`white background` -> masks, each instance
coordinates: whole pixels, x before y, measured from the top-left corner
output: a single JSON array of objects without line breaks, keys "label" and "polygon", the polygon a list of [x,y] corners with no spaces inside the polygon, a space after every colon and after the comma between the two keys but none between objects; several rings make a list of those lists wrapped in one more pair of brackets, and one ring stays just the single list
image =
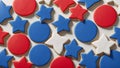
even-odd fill
[{"label": "white background", "polygon": [[[74,29],[78,21],[74,21],[76,20],[72,21],[71,20],[72,27],[71,25],[71,30],[70,34],[69,32],[61,32],[66,35],[63,36],[71,40],[76,39],[78,43],[78,44],[86,51],[82,53],[88,53],[91,49],[94,50],[94,48],[92,44],[90,43],[83,43],[77,40],[74,34]],[[54,8],[55,12],[55,14],[53,16],[54,21],[53,20],[50,24],[49,22],[50,29],[51,27],[52,33],[54,32],[55,34],[57,30],[56,29],[51,23],[55,21],[58,19],[58,15],[61,15],[65,17],[65,18],[69,18],[70,14],[71,14],[70,12],[64,13],[55,5],[51,6]],[[114,33],[114,28],[112,27],[105,29],[102,28],[98,26],[99,31],[97,37],[94,39],[96,40],[100,38],[102,34],[104,34],[109,37],[110,36]],[[102,1],[98,3],[97,3],[88,10],[88,12],[90,13],[86,14],[85,19],[88,19],[94,21],[93,19],[93,15],[95,8],[102,4],[104,4],[104,2]],[[29,24],[31,24],[37,21],[41,21],[40,20],[36,15],[32,15],[31,17],[20,17],[24,20],[28,20],[29,22]],[[6,31],[10,33],[10,35],[14,34],[12,32],[12,27],[9,22],[11,20],[8,20],[8,23],[5,25],[1,25],[1,26],[5,32]],[[12,5],[12,2],[15,0],[3,0],[3,2],[7,5]],[[53,49],[49,47],[51,49],[53,56],[52,58],[56,58],[58,56]],[[80,59],[79,60],[73,59],[75,66],[78,66]],[[116,26],[120,27],[119,18],[118,16],[118,19],[115,25]],[[32,46],[31,48],[37,44],[38,44],[40,43],[36,43],[32,41],[31,42],[31,46]],[[14,11],[12,14],[14,20],[17,16],[17,15]],[[22,56],[15,56],[15,59],[19,61]],[[49,68],[49,64],[46,65],[42,67],[38,67],[41,68]],[[0,46],[0,50],[4,50],[2,49],[6,48],[8,47]],[[37,7],[39,7],[40,7],[39,0],[36,0],[38,5]],[[116,50],[120,51],[119,47],[116,48],[118,49]],[[7,54],[12,55],[14,55],[10,53],[10,52]],[[82,5],[84,8],[86,7],[82,4]],[[12,63],[12,68],[14,68],[13,65]],[[115,6],[113,7],[116,9],[117,9]],[[29,59],[27,55],[28,61]],[[117,43],[115,44],[118,46]],[[37,10],[38,12],[39,8]],[[7,51],[9,51],[8,48]],[[5,46],[7,46],[6,44]]]}]

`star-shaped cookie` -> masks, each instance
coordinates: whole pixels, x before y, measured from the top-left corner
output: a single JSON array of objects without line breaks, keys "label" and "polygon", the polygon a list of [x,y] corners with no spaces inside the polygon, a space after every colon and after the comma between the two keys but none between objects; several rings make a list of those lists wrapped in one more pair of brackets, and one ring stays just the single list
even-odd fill
[{"label": "star-shaped cookie", "polygon": [[32,68],[32,63],[27,61],[26,57],[22,57],[20,61],[15,61],[17,60],[13,61],[14,65],[15,68]]},{"label": "star-shaped cookie", "polygon": [[67,19],[60,15],[59,14],[59,18],[58,21],[54,22],[53,25],[57,27],[57,32],[66,31],[68,31],[69,33],[70,29],[69,24],[70,23],[70,19],[67,18]]},{"label": "star-shaped cookie", "polygon": [[13,57],[12,56],[8,56],[6,52],[6,49],[5,49],[1,51],[0,54],[0,67],[7,68],[9,68],[9,64],[8,63]]},{"label": "star-shaped cookie", "polygon": [[71,13],[70,18],[73,19],[77,19],[81,21],[85,20],[84,19],[84,16],[87,11],[87,10],[83,8],[78,4],[74,7],[72,8],[70,8]]},{"label": "star-shaped cookie", "polygon": [[81,49],[82,51],[82,47],[78,46],[78,45],[75,39],[71,41],[70,44],[68,44],[64,45],[64,46],[66,50],[65,56],[70,56],[74,58],[78,59],[78,54],[80,51]]},{"label": "star-shaped cookie", "polygon": [[48,45],[53,46],[53,48],[56,52],[57,54],[61,54],[63,50],[63,46],[65,43],[66,41],[67,43],[68,39],[64,37],[62,37],[59,35],[54,33],[51,38],[47,41],[46,40],[46,44],[50,44]]},{"label": "star-shaped cookie", "polygon": [[27,20],[22,20],[18,15],[15,21],[11,21],[10,24],[12,25],[13,29],[13,33],[14,33],[18,31],[19,31],[24,33],[25,31],[25,27],[27,23]]},{"label": "star-shaped cookie", "polygon": [[99,40],[92,42],[92,44],[97,48],[95,50],[96,54],[100,54],[104,53],[105,54],[110,55],[110,49],[115,43],[112,41],[107,39],[107,37],[103,34],[100,38]]},{"label": "star-shaped cookie", "polygon": [[0,23],[4,23],[2,22],[5,21],[7,19],[12,18],[11,13],[10,15],[11,6],[7,6],[1,1],[3,0],[0,0],[0,10],[1,8],[0,13]]}]

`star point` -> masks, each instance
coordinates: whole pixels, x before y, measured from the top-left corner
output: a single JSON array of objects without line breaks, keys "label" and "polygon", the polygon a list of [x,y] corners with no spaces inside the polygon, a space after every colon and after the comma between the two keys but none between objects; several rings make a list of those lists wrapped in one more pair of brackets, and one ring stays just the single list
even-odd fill
[{"label": "star point", "polygon": [[72,14],[70,16],[71,19],[77,19],[83,21],[84,20],[84,16],[87,11],[87,10],[83,8],[78,4],[79,5],[74,6],[76,7],[70,8],[70,10]]},{"label": "star point", "polygon": [[119,46],[120,44],[120,28],[116,27],[114,29],[115,33],[111,36],[109,37],[115,39],[116,39],[118,43]]},{"label": "star point", "polygon": [[5,40],[4,42],[5,37],[9,34],[8,32],[4,32],[1,27],[0,30],[0,44],[4,44]]},{"label": "star point", "polygon": [[78,2],[86,3],[85,4],[87,8],[89,8],[95,4],[96,3],[100,1],[101,0],[91,0],[93,1],[89,0],[78,0]]},{"label": "star point", "polygon": [[0,12],[0,24],[4,22],[3,21],[7,19],[12,18],[12,16],[10,14],[11,6],[7,6],[1,1],[3,0],[0,0],[0,7],[1,11]]},{"label": "star point", "polygon": [[6,68],[10,67],[8,66],[8,62],[14,57],[10,56],[5,55],[7,54],[6,51],[6,50],[7,49],[5,49],[1,51],[0,54],[0,66]]},{"label": "star point", "polygon": [[52,14],[51,14],[53,10],[53,8],[47,8],[47,7],[43,5],[39,8],[41,9],[35,14],[38,15],[40,18],[41,22],[45,21],[46,20],[51,20],[52,18]]},{"label": "star point", "polygon": [[78,45],[75,39],[73,40],[69,43],[70,44],[64,45],[64,46],[66,50],[65,56],[70,56],[74,58],[78,59],[78,54],[80,50],[81,52],[82,48],[83,47],[78,46]]},{"label": "star point", "polygon": [[66,31],[68,31],[69,33],[70,29],[69,24],[70,23],[70,19],[67,19],[60,15],[59,14],[59,18],[58,21],[54,22],[53,25],[57,27],[57,32]]},{"label": "star point", "polygon": [[66,9],[73,4],[75,4],[74,0],[55,0],[54,2],[59,8],[60,6],[60,8],[64,13]]},{"label": "star point", "polygon": [[105,54],[110,55],[110,51],[111,47],[115,44],[113,41],[107,39],[107,37],[103,34],[100,38],[99,40],[92,42],[92,44],[96,47],[95,52],[96,50],[96,54],[100,54],[104,53]]},{"label": "star point", "polygon": [[24,33],[25,31],[25,27],[27,23],[27,20],[22,20],[18,15],[15,21],[11,21],[10,24],[12,25],[13,29],[13,33],[14,33],[18,31],[19,31]]},{"label": "star point", "polygon": [[28,62],[26,58],[27,57],[22,57],[20,61],[13,61],[15,68],[32,68],[32,63]]}]

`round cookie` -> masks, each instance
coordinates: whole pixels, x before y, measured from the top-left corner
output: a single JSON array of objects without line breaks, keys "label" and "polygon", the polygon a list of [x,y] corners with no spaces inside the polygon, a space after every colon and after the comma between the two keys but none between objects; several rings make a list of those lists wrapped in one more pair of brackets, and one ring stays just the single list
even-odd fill
[{"label": "round cookie", "polygon": [[48,24],[42,23],[38,21],[34,23],[29,27],[28,34],[32,41],[37,42],[42,42],[46,41],[49,37],[51,32],[50,28]]},{"label": "round cookie", "polygon": [[78,23],[75,28],[75,33],[74,31],[75,35],[79,41],[84,42],[90,42],[96,37],[98,30],[97,26],[91,21],[89,20],[85,20],[85,21]]},{"label": "round cookie", "polygon": [[43,66],[49,62],[51,58],[52,54],[51,56],[51,51],[50,50],[46,45],[41,44],[34,46],[31,50],[29,56],[30,60],[34,65],[39,66]]},{"label": "round cookie", "polygon": [[116,22],[117,17],[117,13],[113,7],[108,5],[103,5],[99,7],[95,10],[94,15],[94,20],[97,25],[103,28],[105,28],[113,26]]},{"label": "round cookie", "polygon": [[35,12],[37,5],[36,0],[14,0],[13,4],[13,8],[16,13],[21,16],[27,16],[33,14]]},{"label": "round cookie", "polygon": [[11,53],[15,55],[21,55],[26,53],[30,48],[30,42],[26,35],[19,33],[21,34],[15,34],[10,37],[7,44],[8,46],[8,48]]},{"label": "round cookie", "polygon": [[67,57],[61,56],[59,57],[58,57],[51,62],[50,67],[51,68],[74,68],[74,65],[71,59]]}]

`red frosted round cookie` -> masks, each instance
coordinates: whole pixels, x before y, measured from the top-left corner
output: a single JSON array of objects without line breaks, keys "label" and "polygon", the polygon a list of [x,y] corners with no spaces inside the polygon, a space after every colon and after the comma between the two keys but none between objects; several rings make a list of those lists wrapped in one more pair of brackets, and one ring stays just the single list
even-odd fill
[{"label": "red frosted round cookie", "polygon": [[22,34],[17,34],[13,35],[13,36],[9,38],[8,42],[7,46],[8,44],[8,48],[10,52],[16,55],[20,55],[24,54],[29,50],[30,46],[30,42],[26,35]]},{"label": "red frosted round cookie", "polygon": [[113,26],[115,24],[117,17],[117,13],[113,7],[108,5],[103,5],[99,7],[95,10],[94,15],[94,20],[98,26],[105,28]]},{"label": "red frosted round cookie", "polygon": [[53,60],[50,66],[50,68],[74,68],[74,65],[71,59],[63,56],[62,56],[60,57],[59,57]]},{"label": "red frosted round cookie", "polygon": [[36,9],[37,3],[36,5],[36,0],[14,0],[13,4],[13,8],[14,10],[18,15],[25,16],[31,15],[33,12],[34,14],[34,12]]}]

